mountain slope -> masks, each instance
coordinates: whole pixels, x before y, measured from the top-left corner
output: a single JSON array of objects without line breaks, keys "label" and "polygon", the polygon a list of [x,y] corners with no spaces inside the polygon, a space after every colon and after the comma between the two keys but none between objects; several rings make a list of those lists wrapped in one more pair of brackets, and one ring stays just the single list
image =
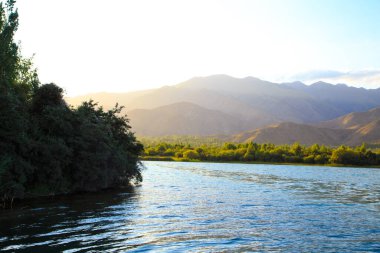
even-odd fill
[{"label": "mountain slope", "polygon": [[292,123],[282,123],[250,131],[243,132],[232,137],[231,140],[237,142],[249,142],[283,144],[290,144],[295,142],[299,142],[306,145],[310,145],[314,143],[336,146],[344,144],[354,146],[364,143],[380,144],[380,107],[366,112],[353,113],[340,117],[336,119],[312,125]]},{"label": "mountain slope", "polygon": [[364,142],[365,143],[380,144],[380,119],[377,119],[357,129],[354,134],[353,134],[344,142],[348,145],[358,145]]},{"label": "mountain slope", "polygon": [[201,135],[201,136],[217,134],[230,134],[239,129],[243,130],[243,122],[239,119],[219,111],[206,109],[194,104],[186,102],[182,102],[156,108],[151,110],[147,109],[138,109],[130,111],[128,115],[132,126],[132,131],[136,132],[138,135],[147,136],[181,135]]},{"label": "mountain slope", "polygon": [[273,119],[272,123],[284,121],[305,122],[316,122],[335,117],[340,114],[336,109],[332,107],[327,103],[321,103],[309,94],[299,90],[287,86],[261,80],[253,77],[239,78],[235,78],[224,75],[214,75],[216,76],[201,77],[193,78],[174,87],[193,91],[196,90],[218,92],[218,93],[242,102],[249,106],[252,109],[258,110]]},{"label": "mountain slope", "polygon": [[336,117],[353,112],[366,111],[372,108],[379,106],[380,88],[376,89],[369,89],[350,87],[344,84],[337,84],[335,85],[323,82],[317,82],[311,85],[293,85],[293,89],[301,91],[311,96],[321,102],[328,103],[331,107],[335,108],[340,115],[336,115]]},{"label": "mountain slope", "polygon": [[375,108],[368,111],[362,112],[354,112],[332,120],[319,123],[318,126],[330,128],[351,129],[358,129],[370,123],[379,119],[380,119],[380,106],[379,108]]},{"label": "mountain slope", "polygon": [[307,145],[311,145],[315,143],[334,146],[342,144],[342,141],[352,134],[351,130],[321,128],[308,125],[286,122],[247,132],[241,133],[232,137],[232,141],[237,142],[251,142],[262,143],[285,144],[290,144],[297,142]]}]

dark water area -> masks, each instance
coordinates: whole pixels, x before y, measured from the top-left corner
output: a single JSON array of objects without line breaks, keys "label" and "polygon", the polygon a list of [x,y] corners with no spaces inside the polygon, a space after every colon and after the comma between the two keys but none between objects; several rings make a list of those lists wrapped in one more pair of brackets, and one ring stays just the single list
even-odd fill
[{"label": "dark water area", "polygon": [[105,192],[96,194],[86,194],[47,200],[32,201],[20,209],[0,211],[0,251],[11,252],[177,252],[380,252],[380,169],[358,168],[336,168],[311,166],[199,163],[157,162],[144,162],[146,168],[142,185],[130,190]]}]

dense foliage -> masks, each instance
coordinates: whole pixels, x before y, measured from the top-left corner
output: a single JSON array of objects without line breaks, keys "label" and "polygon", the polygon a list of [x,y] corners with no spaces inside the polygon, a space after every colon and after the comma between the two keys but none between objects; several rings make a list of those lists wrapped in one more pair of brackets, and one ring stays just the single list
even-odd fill
[{"label": "dense foliage", "polygon": [[316,144],[307,147],[295,142],[293,145],[280,145],[268,144],[246,143],[239,144],[233,143],[225,143],[222,145],[213,145],[215,146],[205,145],[194,146],[182,144],[161,143],[154,145],[149,145],[145,146],[143,159],[162,160],[179,160],[186,161],[190,160],[207,161],[221,161],[225,162],[230,161],[257,162],[284,163],[330,164],[343,165],[355,165],[359,166],[366,165],[380,165],[380,152],[376,152],[366,148],[364,144],[361,146],[354,148],[346,146],[342,146],[334,148],[323,146]]},{"label": "dense foliage", "polygon": [[63,90],[54,84],[40,85],[37,72],[33,67],[31,59],[26,59],[21,56],[18,44],[14,42],[13,37],[18,25],[18,14],[14,7],[14,1],[10,0],[5,3],[0,3],[0,176],[0,195],[1,205],[5,206],[7,202],[17,198],[52,195],[86,191],[94,191],[107,188],[126,186],[131,180],[141,181],[139,156],[143,148],[130,130],[128,119],[120,114],[122,108],[117,106],[111,110],[105,111],[92,101],[86,102],[75,109],[68,106],[63,99]]}]

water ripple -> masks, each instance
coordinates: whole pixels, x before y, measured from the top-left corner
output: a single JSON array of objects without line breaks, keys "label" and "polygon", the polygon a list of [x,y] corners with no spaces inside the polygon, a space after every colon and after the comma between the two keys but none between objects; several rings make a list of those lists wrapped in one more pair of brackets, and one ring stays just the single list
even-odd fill
[{"label": "water ripple", "polygon": [[191,163],[146,162],[145,180],[142,186],[128,191],[115,191],[66,197],[51,201],[32,201],[24,208],[0,213],[0,251],[9,252],[40,252],[44,251],[63,252],[141,252],[145,251],[160,252],[241,252],[254,251],[265,252],[269,251],[310,252],[380,252],[380,170],[357,168],[341,168],[232,164]]}]

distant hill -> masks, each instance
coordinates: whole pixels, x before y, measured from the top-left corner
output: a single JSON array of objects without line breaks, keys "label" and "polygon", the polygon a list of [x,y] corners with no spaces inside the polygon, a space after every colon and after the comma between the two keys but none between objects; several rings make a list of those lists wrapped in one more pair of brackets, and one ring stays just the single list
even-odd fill
[{"label": "distant hill", "polygon": [[245,132],[235,135],[231,138],[231,141],[236,142],[251,142],[262,143],[285,144],[291,144],[295,142],[298,142],[305,145],[311,145],[315,143],[332,146],[341,145],[346,138],[352,134],[352,130],[321,128],[308,125],[286,122],[254,130]]},{"label": "distant hill", "polygon": [[143,136],[161,136],[170,134],[173,135],[192,135],[203,136],[217,134],[233,134],[237,129],[244,130],[243,123],[240,119],[219,111],[206,109],[194,104],[186,102],[182,102],[164,106],[149,110],[147,109],[136,109],[129,112],[130,121],[134,131]]},{"label": "distant hill", "polygon": [[358,129],[364,127],[364,126],[373,122],[380,119],[380,108],[375,108],[368,111],[362,112],[353,112],[335,119],[323,122],[316,124],[318,126],[330,128],[343,129]]},{"label": "distant hill", "polygon": [[350,145],[355,145],[362,142],[380,144],[380,108],[375,108],[365,112],[355,112],[329,121],[318,123],[319,126],[337,129],[347,129],[354,130],[354,134],[345,140],[345,144],[346,143]]},{"label": "distant hill", "polygon": [[250,131],[243,132],[232,137],[231,136],[231,141],[238,142],[249,142],[283,144],[289,144],[297,142],[307,145],[310,145],[315,143],[333,146],[336,146],[344,144],[349,145],[359,145],[363,143],[380,144],[380,107],[366,112],[351,113],[347,115],[329,121],[323,122],[313,125],[299,124],[286,122]]},{"label": "distant hill", "polygon": [[[310,124],[333,119],[352,112],[364,111],[380,106],[380,89],[368,89],[349,87],[345,85],[336,85],[320,82],[310,85],[306,85],[300,82],[278,84],[261,80],[253,77],[241,78],[236,78],[225,75],[215,75],[206,77],[196,77],[173,86],[167,86],[157,89],[127,93],[99,93],[65,99],[72,105],[77,105],[82,101],[92,98],[106,108],[112,107],[117,101],[120,105],[124,105],[127,113],[131,119],[133,129],[141,136],[141,131],[163,135],[174,135],[173,128],[167,127],[162,123],[163,130],[151,131],[138,124],[148,122],[156,122],[158,118],[179,118],[184,122],[193,123],[189,114],[184,113],[188,108],[174,112],[168,109],[163,110],[162,107],[185,102],[200,107],[197,120],[204,122],[203,126],[215,132],[209,134],[229,133],[262,128],[269,125],[278,124],[282,122],[293,122],[301,124]],[[227,121],[231,118],[240,124],[225,123],[221,129],[214,127],[216,111],[223,114]],[[174,129],[185,134],[192,134],[194,129],[183,126],[182,130]],[[137,115],[135,109],[145,109],[138,111],[141,115]],[[209,131],[203,129],[202,134]],[[194,110],[193,106],[189,109]]]},{"label": "distant hill", "polygon": [[351,145],[357,145],[364,142],[367,143],[376,144],[380,144],[380,119],[378,119],[363,126],[354,131],[356,132],[350,136],[345,142],[346,144]]}]

